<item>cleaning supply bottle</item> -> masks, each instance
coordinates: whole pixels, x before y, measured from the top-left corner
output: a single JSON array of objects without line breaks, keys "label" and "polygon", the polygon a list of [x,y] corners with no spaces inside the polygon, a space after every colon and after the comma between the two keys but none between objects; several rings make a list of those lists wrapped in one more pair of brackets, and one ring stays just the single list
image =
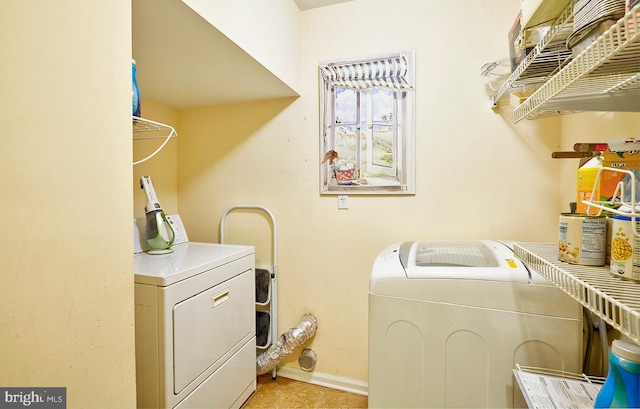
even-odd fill
[{"label": "cleaning supply bottle", "polygon": [[596,398],[594,408],[640,408],[640,346],[632,343],[619,340],[613,340],[611,351],[609,358],[609,370],[605,382]]},{"label": "cleaning supply bottle", "polygon": [[137,81],[136,74],[137,68],[135,59],[132,59],[132,115],[140,118],[140,92],[139,87]]}]

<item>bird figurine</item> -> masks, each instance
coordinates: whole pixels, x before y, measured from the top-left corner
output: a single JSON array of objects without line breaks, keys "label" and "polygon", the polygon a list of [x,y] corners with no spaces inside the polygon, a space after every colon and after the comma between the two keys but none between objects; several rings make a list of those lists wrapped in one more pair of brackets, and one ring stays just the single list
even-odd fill
[{"label": "bird figurine", "polygon": [[334,160],[338,158],[338,153],[334,150],[330,150],[328,151],[327,151],[321,163],[322,164],[327,161],[329,161],[329,164],[332,165],[334,164]]}]

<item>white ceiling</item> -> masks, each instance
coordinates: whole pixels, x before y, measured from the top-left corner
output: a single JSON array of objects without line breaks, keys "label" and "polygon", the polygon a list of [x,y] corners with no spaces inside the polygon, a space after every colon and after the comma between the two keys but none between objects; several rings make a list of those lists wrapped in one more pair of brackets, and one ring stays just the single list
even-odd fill
[{"label": "white ceiling", "polygon": [[302,11],[315,8],[322,7],[339,3],[343,3],[352,0],[294,0],[300,10]]}]

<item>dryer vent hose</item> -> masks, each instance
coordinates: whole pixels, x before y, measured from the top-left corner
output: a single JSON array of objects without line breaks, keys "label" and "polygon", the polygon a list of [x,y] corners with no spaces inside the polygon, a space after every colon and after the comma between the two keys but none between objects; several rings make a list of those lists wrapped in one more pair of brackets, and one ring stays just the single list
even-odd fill
[{"label": "dryer vent hose", "polygon": [[273,370],[282,359],[291,354],[298,348],[302,346],[309,339],[314,336],[317,328],[317,320],[315,316],[311,314],[305,314],[300,323],[295,327],[290,329],[279,337],[277,341],[264,352],[256,357],[256,365],[257,375],[263,375]]}]

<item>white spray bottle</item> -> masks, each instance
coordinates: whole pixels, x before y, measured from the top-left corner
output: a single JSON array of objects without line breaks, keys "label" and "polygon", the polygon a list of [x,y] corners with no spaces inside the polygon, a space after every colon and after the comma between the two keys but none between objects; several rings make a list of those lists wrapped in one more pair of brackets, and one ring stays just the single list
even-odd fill
[{"label": "white spray bottle", "polygon": [[144,190],[147,200],[145,208],[146,216],[146,220],[145,239],[151,249],[147,254],[163,254],[172,252],[171,247],[175,239],[175,233],[167,219],[165,214],[162,209],[157,198],[150,176],[141,176],[140,183],[140,187]]}]

